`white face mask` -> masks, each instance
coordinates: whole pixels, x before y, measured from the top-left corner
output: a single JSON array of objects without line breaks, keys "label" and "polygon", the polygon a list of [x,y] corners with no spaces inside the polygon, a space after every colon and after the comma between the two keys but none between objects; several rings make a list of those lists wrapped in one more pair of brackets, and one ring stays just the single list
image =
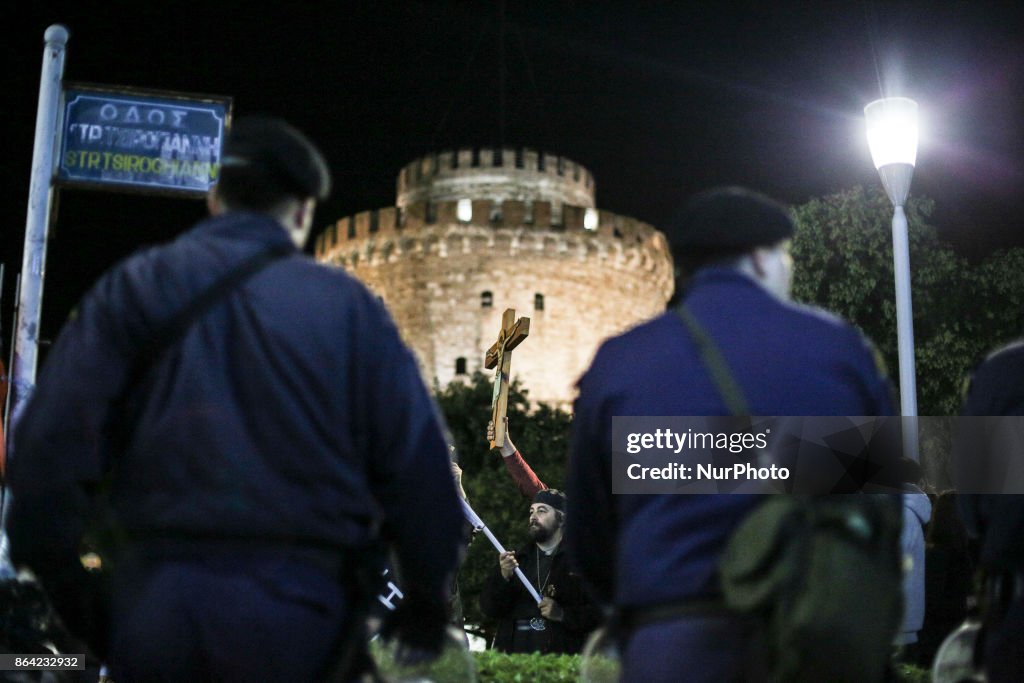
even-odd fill
[{"label": "white face mask", "polygon": [[793,262],[790,253],[790,241],[786,240],[770,248],[757,248],[752,255],[756,277],[765,288],[781,299],[788,301],[791,297]]}]

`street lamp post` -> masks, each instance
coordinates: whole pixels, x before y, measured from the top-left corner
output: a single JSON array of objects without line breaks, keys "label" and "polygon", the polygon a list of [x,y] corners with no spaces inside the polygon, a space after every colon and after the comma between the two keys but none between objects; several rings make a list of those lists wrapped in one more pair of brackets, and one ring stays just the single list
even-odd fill
[{"label": "street lamp post", "polygon": [[[876,100],[865,107],[868,141],[873,161],[879,173],[886,192],[894,207],[892,226],[897,318],[901,416],[917,418],[917,404],[910,269],[909,258],[908,226],[904,208],[914,170],[918,141],[917,104],[912,99],[895,97]],[[905,456],[918,460],[917,420],[911,420],[903,431]]]}]

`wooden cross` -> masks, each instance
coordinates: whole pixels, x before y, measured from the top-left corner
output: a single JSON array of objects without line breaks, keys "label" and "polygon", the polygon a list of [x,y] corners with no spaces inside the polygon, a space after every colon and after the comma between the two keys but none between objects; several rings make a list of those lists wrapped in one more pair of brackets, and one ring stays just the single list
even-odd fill
[{"label": "wooden cross", "polygon": [[525,317],[515,320],[515,309],[506,309],[503,314],[502,325],[497,341],[490,348],[485,355],[485,369],[495,368],[494,389],[492,399],[492,418],[494,425],[494,438],[491,442],[491,448],[502,447],[505,442],[505,427],[504,420],[507,409],[511,359],[511,351],[529,335],[530,318]]}]

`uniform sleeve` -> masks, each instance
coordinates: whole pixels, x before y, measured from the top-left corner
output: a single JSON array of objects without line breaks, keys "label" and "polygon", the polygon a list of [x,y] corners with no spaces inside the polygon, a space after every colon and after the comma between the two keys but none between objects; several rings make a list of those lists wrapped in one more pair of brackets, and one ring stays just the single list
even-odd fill
[{"label": "uniform sleeve", "polygon": [[884,359],[878,349],[871,340],[859,332],[854,330],[856,337],[855,346],[859,351],[859,370],[867,395],[867,411],[863,415],[890,416],[896,414],[896,401],[895,388],[889,376]]},{"label": "uniform sleeve", "polygon": [[994,435],[1008,425],[1000,421],[998,416],[1021,414],[1020,366],[1003,365],[1008,356],[992,355],[977,368],[970,379],[954,438],[953,453],[954,472],[958,485],[968,490],[957,495],[957,503],[960,516],[969,535],[980,541],[979,561],[989,567],[1017,570],[1024,565],[1024,548],[1020,541],[1024,534],[1024,494],[975,493],[970,489],[985,488],[995,481],[994,471],[1005,471],[997,466],[1007,453],[994,445],[999,441]]},{"label": "uniform sleeve", "polygon": [[549,487],[540,480],[518,450],[511,455],[503,458],[506,469],[512,478],[521,494],[525,497],[532,500],[539,491],[545,490]]},{"label": "uniform sleeve", "polygon": [[111,466],[108,441],[111,428],[111,406],[121,394],[130,356],[124,337],[107,312],[116,277],[106,277],[84,298],[77,314],[65,325],[42,367],[33,394],[16,420],[10,464],[11,507],[7,527],[13,564],[30,568],[40,579],[71,631],[85,638],[99,631],[89,623],[90,579],[79,562],[80,545],[101,483]]},{"label": "uniform sleeve", "polygon": [[367,464],[372,492],[383,513],[383,535],[393,546],[398,563],[397,568],[403,590],[435,602],[447,603],[452,577],[457,569],[464,543],[464,523],[450,464],[450,457],[440,414],[421,378],[412,354],[400,339],[396,328],[383,308],[368,296],[363,313],[365,325],[356,330],[356,357],[352,360],[358,367],[353,405],[361,406],[364,424],[361,442],[369,454]]},{"label": "uniform sleeve", "polygon": [[569,467],[567,502],[568,508],[566,541],[570,562],[580,573],[595,597],[601,604],[611,603],[614,592],[614,578],[615,538],[618,531],[610,477],[611,467],[611,417],[600,394],[593,368],[581,379],[579,396],[575,403]]}]

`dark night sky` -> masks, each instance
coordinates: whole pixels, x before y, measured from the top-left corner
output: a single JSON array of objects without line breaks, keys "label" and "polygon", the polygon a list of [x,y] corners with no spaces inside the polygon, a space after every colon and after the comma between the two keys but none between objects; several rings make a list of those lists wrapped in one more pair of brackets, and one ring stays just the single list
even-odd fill
[{"label": "dark night sky", "polygon": [[[864,140],[862,106],[884,94],[913,97],[922,109],[923,129],[912,193],[936,199],[935,225],[957,248],[977,255],[999,246],[1024,245],[1024,131],[1024,9],[1012,2],[612,2],[605,0],[507,1],[504,44],[505,88],[502,96],[498,1],[282,3],[255,10],[264,3],[188,3],[132,2],[21,3],[5,10],[6,149],[0,164],[6,216],[0,258],[7,266],[1,334],[8,349],[14,276],[20,265],[44,29],[61,22],[70,30],[65,79],[233,96],[236,116],[256,112],[283,115],[324,148],[336,180],[335,196],[317,211],[318,227],[358,211],[392,205],[399,167],[428,152],[467,146],[526,146],[570,157],[588,167],[596,177],[598,206],[662,226],[687,194],[722,182],[748,185],[794,204],[836,190],[878,182]],[[168,239],[203,215],[202,202],[67,189],[60,194],[59,214],[49,252],[42,337],[52,337],[70,308],[101,271],[142,244]]]}]

